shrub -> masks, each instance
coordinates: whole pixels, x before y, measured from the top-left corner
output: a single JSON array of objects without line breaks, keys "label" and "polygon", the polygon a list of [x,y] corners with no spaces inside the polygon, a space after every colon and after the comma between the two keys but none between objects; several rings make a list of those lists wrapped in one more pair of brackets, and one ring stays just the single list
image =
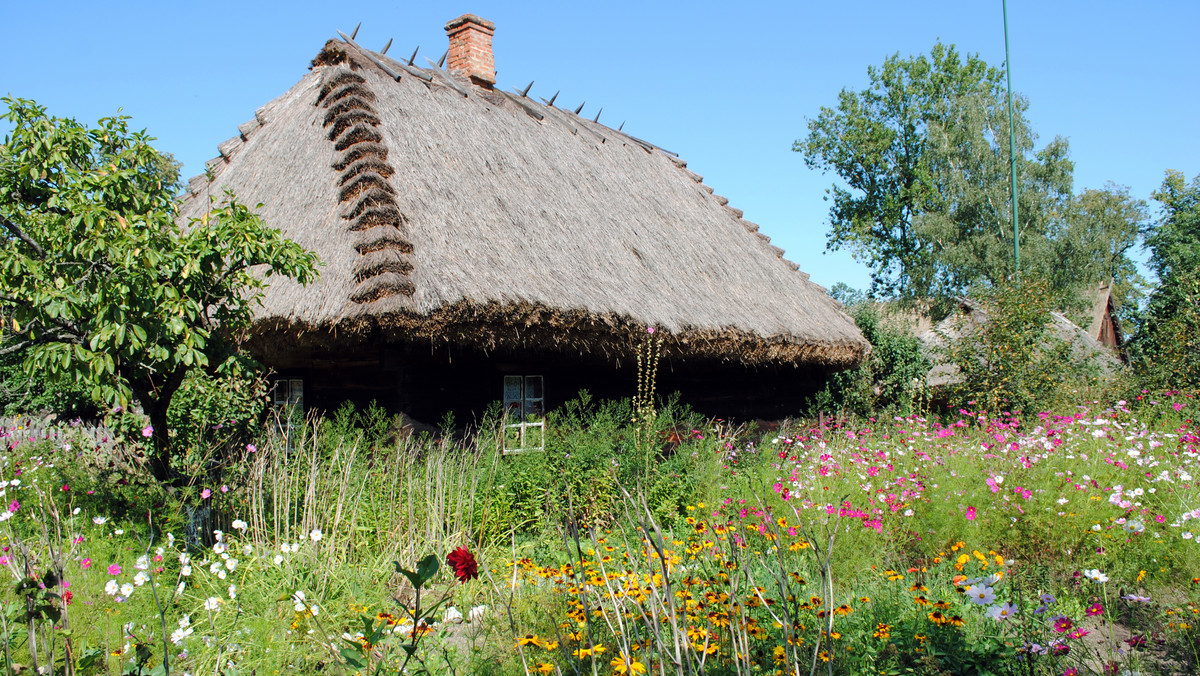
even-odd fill
[{"label": "shrub", "polygon": [[846,412],[866,417],[887,412],[893,412],[906,415],[912,412],[914,403],[920,396],[930,363],[921,350],[920,341],[914,336],[886,322],[879,309],[873,304],[862,302],[851,307],[850,312],[860,330],[872,346],[872,352],[864,363],[858,367],[834,374],[826,385],[812,400],[811,408],[825,412]]}]

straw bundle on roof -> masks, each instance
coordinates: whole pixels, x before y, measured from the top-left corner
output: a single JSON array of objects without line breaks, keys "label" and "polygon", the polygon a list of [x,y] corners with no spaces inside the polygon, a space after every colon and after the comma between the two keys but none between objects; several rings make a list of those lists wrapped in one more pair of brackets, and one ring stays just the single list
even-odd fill
[{"label": "straw bundle on roof", "polygon": [[208,165],[210,178],[193,179],[183,215],[199,215],[212,195],[231,188],[244,202],[264,204],[259,214],[298,243],[318,253],[325,265],[319,281],[305,288],[288,281],[272,281],[259,314],[259,333],[331,344],[351,334],[403,341],[446,341],[485,348],[512,347],[628,354],[645,326],[659,327],[671,353],[752,364],[806,364],[837,368],[858,363],[870,348],[850,319],[775,246],[672,154],[608,127],[524,97],[478,87],[441,69],[418,69],[361,49],[351,41],[330,41],[301,81],[258,112]]}]

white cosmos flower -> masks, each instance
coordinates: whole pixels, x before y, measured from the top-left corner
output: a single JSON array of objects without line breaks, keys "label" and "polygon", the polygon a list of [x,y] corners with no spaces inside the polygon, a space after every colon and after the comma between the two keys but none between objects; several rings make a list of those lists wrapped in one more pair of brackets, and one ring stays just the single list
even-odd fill
[{"label": "white cosmos flower", "polygon": [[180,573],[182,576],[187,577],[191,576],[192,572],[192,568],[190,565],[186,565],[181,568]]},{"label": "white cosmos flower", "polygon": [[206,611],[213,612],[218,611],[219,607],[222,602],[221,598],[215,597],[209,597],[204,603],[204,608]]},{"label": "white cosmos flower", "polygon": [[315,543],[320,541],[323,536],[322,531],[318,528],[314,528],[309,535],[310,539]]},{"label": "white cosmos flower", "polygon": [[144,571],[138,571],[135,575],[133,579],[135,586],[142,586],[149,581],[149,575]]},{"label": "white cosmos flower", "polygon": [[228,594],[230,599],[237,599],[237,589],[236,585],[231,584],[228,589]]},{"label": "white cosmos flower", "polygon": [[106,584],[104,589],[106,594],[111,596],[116,594],[119,589],[118,583],[114,580],[109,580]]},{"label": "white cosmos flower", "polygon": [[990,605],[995,599],[995,593],[991,588],[985,585],[980,584],[971,586],[967,592],[968,598],[977,605]]},{"label": "white cosmos flower", "polygon": [[92,519],[94,524],[98,525],[102,525],[109,520],[105,517],[101,516],[97,516]]},{"label": "white cosmos flower", "polygon": [[275,565],[281,565],[283,558],[281,555],[276,555],[273,560]]},{"label": "white cosmos flower", "polygon": [[120,586],[120,592],[122,596],[129,597],[134,590],[134,585],[130,583],[125,583]]},{"label": "white cosmos flower", "polygon": [[1108,576],[1104,574],[1097,569],[1084,570],[1083,575],[1097,584],[1105,583],[1109,580]]},{"label": "white cosmos flower", "polygon": [[237,519],[232,522],[232,527],[237,530],[245,531],[248,527],[248,523],[241,519]]},{"label": "white cosmos flower", "polygon": [[235,571],[240,561],[234,558],[230,558],[225,561],[225,566],[230,572]]},{"label": "white cosmos flower", "polygon": [[134,568],[140,571],[149,570],[149,557],[144,554],[139,556],[135,562]]}]

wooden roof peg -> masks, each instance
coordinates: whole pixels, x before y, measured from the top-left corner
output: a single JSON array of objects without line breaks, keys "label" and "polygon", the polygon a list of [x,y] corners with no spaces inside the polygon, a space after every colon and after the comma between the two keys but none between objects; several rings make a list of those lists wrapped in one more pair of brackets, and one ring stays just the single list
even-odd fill
[{"label": "wooden roof peg", "polygon": [[388,41],[379,53],[384,56],[392,44],[393,40],[390,37]]},{"label": "wooden roof peg", "polygon": [[622,121],[622,122],[618,128],[617,132],[618,131],[619,132],[622,130],[625,123],[625,121]]},{"label": "wooden roof peg", "polygon": [[561,91],[556,91],[556,92],[546,104],[551,107],[553,107],[555,101],[560,92]]},{"label": "wooden roof peg", "polygon": [[448,49],[437,62],[437,67],[442,68],[445,62],[448,55]]},{"label": "wooden roof peg", "polygon": [[416,57],[420,47],[419,44],[410,57],[408,61],[408,66],[413,66]]},{"label": "wooden roof peg", "polygon": [[523,90],[520,92],[522,97],[526,98],[528,93],[532,87],[535,81],[531,81],[527,87]]},{"label": "wooden roof peg", "polygon": [[352,32],[350,36],[351,40],[355,39],[362,22],[360,21],[356,26]]},{"label": "wooden roof peg", "polygon": [[594,123],[598,123],[598,120],[603,110],[602,106],[599,111],[597,113],[593,120]]},{"label": "wooden roof peg", "polygon": [[579,115],[579,114],[583,108],[586,103],[586,101],[582,103],[574,110],[574,114]]}]

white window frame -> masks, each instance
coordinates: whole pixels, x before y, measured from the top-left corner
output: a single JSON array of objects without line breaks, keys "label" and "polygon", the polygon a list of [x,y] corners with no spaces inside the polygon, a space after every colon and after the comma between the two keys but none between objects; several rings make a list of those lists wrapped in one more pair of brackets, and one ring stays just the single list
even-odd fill
[{"label": "white window frame", "polygon": [[279,431],[285,435],[288,452],[294,450],[298,430],[293,430],[293,421],[297,410],[302,418],[304,414],[304,380],[300,378],[279,378],[273,383],[271,394],[272,407],[279,427]]},{"label": "white window frame", "polygon": [[[535,451],[545,451],[545,398],[544,379],[542,375],[504,375],[503,380],[502,398],[503,406],[503,419],[501,439],[502,452],[506,455]],[[510,439],[513,435],[516,431],[516,445],[510,445]],[[531,430],[537,430],[537,434],[532,434]],[[534,393],[540,396],[529,396]],[[536,444],[532,438],[536,436]]]}]

